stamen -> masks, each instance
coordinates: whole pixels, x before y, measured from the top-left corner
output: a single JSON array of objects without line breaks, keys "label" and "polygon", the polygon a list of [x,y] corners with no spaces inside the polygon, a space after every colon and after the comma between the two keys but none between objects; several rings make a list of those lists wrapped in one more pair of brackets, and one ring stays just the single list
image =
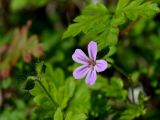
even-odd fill
[{"label": "stamen", "polygon": [[96,61],[92,60],[90,60],[89,63],[89,65],[95,66],[96,65]]}]

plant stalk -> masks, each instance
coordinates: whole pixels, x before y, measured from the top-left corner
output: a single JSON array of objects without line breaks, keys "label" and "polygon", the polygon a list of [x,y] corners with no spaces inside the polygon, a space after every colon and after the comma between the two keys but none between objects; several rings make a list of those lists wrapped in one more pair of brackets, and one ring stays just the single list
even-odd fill
[{"label": "plant stalk", "polygon": [[120,68],[116,65],[112,64],[113,67],[120,73],[124,76],[126,77],[129,82],[131,86],[131,91],[133,103],[135,103],[134,90],[134,88],[132,80],[130,76],[131,75],[129,75],[126,73]]},{"label": "plant stalk", "polygon": [[41,84],[40,78],[40,76],[38,80],[36,80],[45,92],[52,102],[55,107],[56,107],[57,109],[58,105],[54,100],[50,94],[42,83]]}]

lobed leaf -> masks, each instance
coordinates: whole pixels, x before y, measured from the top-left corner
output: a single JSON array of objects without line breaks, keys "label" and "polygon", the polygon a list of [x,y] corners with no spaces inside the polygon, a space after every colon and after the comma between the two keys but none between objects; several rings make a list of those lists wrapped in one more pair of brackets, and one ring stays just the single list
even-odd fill
[{"label": "lobed leaf", "polygon": [[140,115],[144,115],[146,113],[146,109],[144,108],[143,104],[137,105],[133,104],[129,104],[131,105],[128,105],[126,110],[122,113],[119,120],[133,120],[135,118],[139,117]]}]

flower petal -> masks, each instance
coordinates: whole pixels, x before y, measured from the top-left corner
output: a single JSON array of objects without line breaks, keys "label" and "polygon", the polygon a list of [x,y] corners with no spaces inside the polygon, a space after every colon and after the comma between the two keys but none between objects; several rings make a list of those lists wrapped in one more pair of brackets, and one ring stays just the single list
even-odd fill
[{"label": "flower petal", "polygon": [[95,68],[94,70],[90,70],[87,75],[86,80],[85,79],[86,84],[91,85],[93,85],[95,82],[97,78],[96,72]]},{"label": "flower petal", "polygon": [[97,43],[93,41],[91,41],[88,45],[88,52],[90,59],[95,60],[96,60],[97,52]]},{"label": "flower petal", "polygon": [[102,72],[108,67],[108,63],[104,60],[96,60],[96,64],[95,68],[97,72]]},{"label": "flower petal", "polygon": [[72,58],[75,62],[83,64],[88,64],[89,59],[84,52],[80,49],[76,49],[73,55],[72,54]]},{"label": "flower petal", "polygon": [[75,79],[80,79],[84,77],[85,77],[89,70],[89,67],[86,65],[82,65],[84,66],[81,66],[75,69],[73,73],[73,75]]}]

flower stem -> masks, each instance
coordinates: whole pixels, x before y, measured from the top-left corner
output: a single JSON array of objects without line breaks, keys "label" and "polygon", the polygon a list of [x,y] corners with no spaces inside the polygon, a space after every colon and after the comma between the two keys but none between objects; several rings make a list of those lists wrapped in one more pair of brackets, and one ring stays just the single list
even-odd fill
[{"label": "flower stem", "polygon": [[135,103],[134,90],[133,82],[131,78],[131,76],[126,73],[120,68],[118,66],[114,64],[111,65],[120,73],[124,76],[126,77],[129,82],[131,86],[131,91],[133,103]]},{"label": "flower stem", "polygon": [[141,18],[142,17],[138,17],[138,18],[130,23],[127,27],[128,28],[126,28],[120,32],[120,36],[124,37],[126,35],[131,31],[134,26],[138,23]]},{"label": "flower stem", "polygon": [[58,105],[54,100],[48,91],[42,83],[41,84],[40,77],[38,77],[38,80],[36,80],[45,92],[49,98],[52,102],[55,107],[56,107],[57,109]]},{"label": "flower stem", "polygon": [[114,64],[112,64],[113,67],[124,76],[128,79],[129,79],[129,76],[120,68],[118,66]]}]

